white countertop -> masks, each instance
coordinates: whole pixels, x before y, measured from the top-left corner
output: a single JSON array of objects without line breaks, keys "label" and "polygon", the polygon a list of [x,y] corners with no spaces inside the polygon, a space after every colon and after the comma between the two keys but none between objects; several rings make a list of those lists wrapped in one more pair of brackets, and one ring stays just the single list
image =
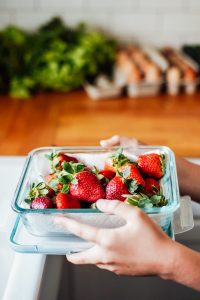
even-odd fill
[{"label": "white countertop", "polygon": [[0,275],[0,299],[5,300],[11,300],[15,299],[26,300],[36,300],[38,295],[42,275],[46,257],[45,255],[34,254],[24,254],[16,253],[9,247],[9,236],[15,220],[16,215],[11,208],[11,201],[26,157],[0,157],[0,191],[1,189],[0,198],[0,264],[1,268]]}]

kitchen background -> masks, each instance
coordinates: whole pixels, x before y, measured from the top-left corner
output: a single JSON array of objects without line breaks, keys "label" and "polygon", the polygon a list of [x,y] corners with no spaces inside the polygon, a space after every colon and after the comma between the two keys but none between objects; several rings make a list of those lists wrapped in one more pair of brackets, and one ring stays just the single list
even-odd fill
[{"label": "kitchen background", "polygon": [[[1,192],[0,199],[0,299],[5,300],[45,300],[116,299],[135,299],[148,300],[152,299],[189,300],[199,300],[199,293],[180,285],[153,277],[138,278],[118,277],[112,274],[93,267],[80,267],[67,264],[64,256],[36,255],[15,253],[7,243],[17,215],[11,210],[10,204],[28,152],[35,148],[45,146],[74,146],[99,145],[100,139],[109,137],[114,134],[125,135],[137,138],[151,145],[165,145],[171,147],[177,155],[192,158],[194,162],[200,163],[200,107],[199,103],[200,95],[199,88],[186,91],[181,88],[177,93],[168,93],[166,87],[157,94],[151,95],[129,97],[123,93],[114,99],[107,98],[101,101],[92,101],[85,92],[79,88],[69,92],[43,90],[39,88],[36,93],[30,93],[30,99],[15,99],[9,96],[8,89],[0,98],[0,188]],[[200,0],[194,0],[43,0],[0,0],[0,32],[8,25],[13,24],[28,30],[34,30],[56,16],[61,17],[66,24],[74,26],[81,21],[98,28],[122,41],[136,41],[148,43],[158,47],[167,46],[181,47],[185,44],[200,44]],[[0,43],[0,66],[5,64],[10,77],[12,77],[14,66],[8,57],[16,58],[15,54],[20,54],[17,47],[10,46],[9,39],[13,39],[16,44],[21,41],[11,30],[6,32],[4,53],[2,56]],[[199,251],[200,209],[198,204],[193,204],[193,209],[195,225],[194,229],[185,234],[177,235],[177,240]],[[1,78],[6,78],[5,74],[0,67],[0,89],[5,86],[1,84]],[[42,51],[48,51],[50,47],[41,45]],[[37,51],[34,42],[29,48]],[[51,63],[51,59],[47,60],[44,69]],[[45,79],[49,83],[49,72]],[[199,81],[195,79],[195,84],[199,86]],[[19,83],[17,91],[22,91]],[[31,72],[33,68],[31,60],[30,68]],[[93,54],[94,62],[97,57]],[[36,58],[43,56],[39,54]]]},{"label": "kitchen background", "polygon": [[196,0],[122,0],[65,0],[5,0],[0,0],[0,26],[2,27],[11,23],[21,26],[27,29],[33,29],[42,23],[48,20],[53,16],[60,15],[67,24],[73,25],[80,21],[85,21],[94,26],[98,26],[114,34],[121,39],[131,40],[134,38],[140,41],[150,42],[156,45],[181,45],[185,43],[195,43],[200,42],[200,1]]}]

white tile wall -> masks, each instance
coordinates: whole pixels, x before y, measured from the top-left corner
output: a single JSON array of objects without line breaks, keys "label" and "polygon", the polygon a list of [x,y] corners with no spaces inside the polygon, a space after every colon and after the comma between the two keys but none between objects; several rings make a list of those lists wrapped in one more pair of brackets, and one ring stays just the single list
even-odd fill
[{"label": "white tile wall", "polygon": [[156,12],[162,12],[177,11],[182,10],[184,6],[184,1],[182,0],[144,0],[140,0],[139,2],[139,6],[142,11],[150,11],[155,13]]},{"label": "white tile wall", "polygon": [[3,8],[13,8],[17,9],[24,8],[28,8],[32,9],[34,5],[34,0],[0,0],[0,7]]},{"label": "white tile wall", "polygon": [[142,41],[154,43],[155,45],[170,44],[179,45],[186,42],[193,42],[200,43],[200,0],[0,0],[0,26],[1,28],[12,22],[13,23],[28,29],[33,29],[42,23],[47,21],[51,16],[59,15],[69,24],[74,25],[78,22],[85,21],[96,27],[101,27],[107,30],[123,40],[130,40],[134,39]]},{"label": "white tile wall", "polygon": [[191,11],[200,11],[200,1],[198,0],[191,0],[187,2],[187,8]]}]

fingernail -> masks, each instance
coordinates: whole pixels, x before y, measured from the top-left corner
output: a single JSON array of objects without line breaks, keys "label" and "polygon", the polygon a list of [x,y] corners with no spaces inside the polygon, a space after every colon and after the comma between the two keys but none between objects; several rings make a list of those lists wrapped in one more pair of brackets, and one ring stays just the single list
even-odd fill
[{"label": "fingernail", "polygon": [[113,142],[118,142],[120,139],[119,135],[114,135],[109,139]]},{"label": "fingernail", "polygon": [[100,143],[101,146],[105,147],[107,144],[106,140],[101,140]]},{"label": "fingernail", "polygon": [[101,199],[96,202],[97,206],[99,209],[103,209],[106,208],[107,204],[107,200]]}]

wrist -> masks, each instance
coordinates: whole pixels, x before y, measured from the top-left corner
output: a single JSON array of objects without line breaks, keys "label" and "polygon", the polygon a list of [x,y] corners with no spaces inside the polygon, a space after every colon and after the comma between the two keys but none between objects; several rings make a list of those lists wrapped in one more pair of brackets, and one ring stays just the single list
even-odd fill
[{"label": "wrist", "polygon": [[176,162],[177,172],[179,183],[185,180],[186,179],[187,179],[191,164],[190,162],[185,159],[180,157],[176,157]]},{"label": "wrist", "polygon": [[178,243],[174,241],[169,239],[165,244],[163,247],[164,250],[162,252],[162,259],[160,264],[159,273],[158,275],[163,279],[174,280],[176,274],[175,273],[177,269],[176,267],[178,258],[179,256],[179,245]]}]

